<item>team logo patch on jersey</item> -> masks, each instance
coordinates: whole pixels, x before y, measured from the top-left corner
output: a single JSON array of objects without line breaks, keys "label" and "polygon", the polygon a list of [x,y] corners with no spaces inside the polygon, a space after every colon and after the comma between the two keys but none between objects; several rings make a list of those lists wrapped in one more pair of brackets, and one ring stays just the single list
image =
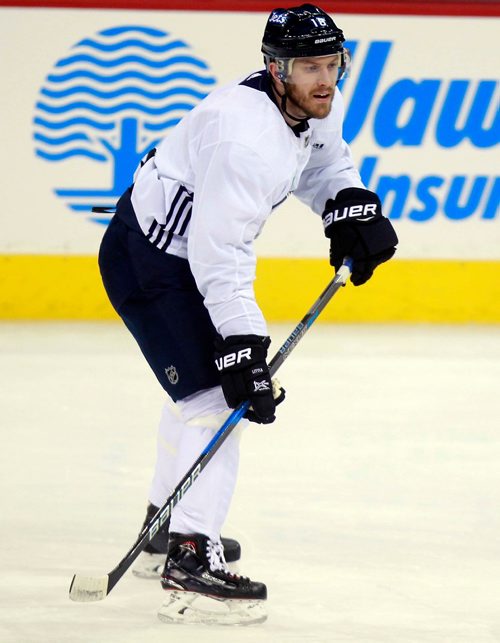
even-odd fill
[{"label": "team logo patch on jersey", "polygon": [[196,56],[188,43],[160,30],[143,26],[127,25],[107,29],[83,38],[56,62],[39,91],[33,121],[35,154],[44,161],[62,167],[61,176],[83,177],[103,176],[103,185],[90,184],[56,188],[54,192],[76,216],[85,216],[97,223],[108,224],[110,216],[92,215],[91,207],[113,208],[121,194],[133,182],[133,174],[141,159],[174,126],[209,93],[216,81],[206,62]]},{"label": "team logo patch on jersey", "polygon": [[172,365],[166,368],[165,367],[165,372],[170,383],[173,385],[177,384],[179,380],[179,376],[177,371],[175,367]]}]

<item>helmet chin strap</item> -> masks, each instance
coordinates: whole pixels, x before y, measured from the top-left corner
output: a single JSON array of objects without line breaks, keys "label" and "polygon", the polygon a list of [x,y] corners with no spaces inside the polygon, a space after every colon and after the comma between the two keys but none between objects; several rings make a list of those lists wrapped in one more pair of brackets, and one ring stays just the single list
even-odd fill
[{"label": "helmet chin strap", "polygon": [[287,100],[288,96],[286,90],[286,86],[284,81],[282,81],[284,86],[284,93],[280,94],[275,84],[273,82],[273,87],[276,93],[280,98],[280,105],[282,112],[292,120],[296,121],[298,123],[303,123],[308,121],[310,117],[297,117],[289,113],[286,108]]},{"label": "helmet chin strap", "polygon": [[287,111],[286,106],[287,98],[286,89],[285,91],[281,97],[281,108],[284,114],[285,114],[291,119],[299,123],[301,123],[305,122],[309,120],[309,117],[303,117],[301,118],[294,116]]}]

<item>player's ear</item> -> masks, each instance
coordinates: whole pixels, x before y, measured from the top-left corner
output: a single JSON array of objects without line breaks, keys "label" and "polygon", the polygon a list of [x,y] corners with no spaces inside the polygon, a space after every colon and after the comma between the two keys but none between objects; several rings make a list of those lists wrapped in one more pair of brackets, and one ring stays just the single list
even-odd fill
[{"label": "player's ear", "polygon": [[276,62],[270,62],[268,68],[269,73],[273,81],[281,86],[282,82],[281,78],[281,74],[278,69],[278,66]]}]

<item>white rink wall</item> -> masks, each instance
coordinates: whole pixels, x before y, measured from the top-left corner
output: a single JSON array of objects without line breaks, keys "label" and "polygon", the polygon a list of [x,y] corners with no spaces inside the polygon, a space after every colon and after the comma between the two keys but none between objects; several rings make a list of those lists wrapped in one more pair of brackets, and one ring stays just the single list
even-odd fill
[{"label": "white rink wall", "polygon": [[[343,85],[346,102],[345,134],[368,186],[386,194],[386,212],[395,220],[401,240],[399,258],[498,259],[500,243],[498,158],[500,127],[498,112],[498,21],[491,18],[338,14],[337,19],[353,52],[352,77]],[[0,40],[4,53],[16,51],[16,56],[1,55],[0,72],[8,91],[4,92],[0,128],[5,152],[0,159],[1,176],[9,177],[9,188],[3,196],[1,253],[95,253],[103,228],[91,222],[89,212],[70,211],[64,199],[54,194],[54,189],[75,188],[110,189],[113,170],[111,153],[94,141],[94,151],[107,157],[103,163],[76,153],[78,146],[70,142],[53,148],[34,139],[38,103],[55,108],[77,102],[88,103],[89,109],[80,106],[80,113],[99,122],[107,119],[91,108],[109,109],[134,100],[73,94],[65,98],[49,98],[40,92],[62,88],[47,80],[57,72],[92,67],[88,62],[76,60],[57,70],[57,62],[70,59],[77,44],[111,28],[136,25],[161,30],[191,46],[190,52],[205,63],[216,82],[210,89],[262,67],[259,46],[267,14],[260,13],[43,9],[1,9]],[[322,257],[324,244],[318,242],[319,222],[295,199],[290,199],[267,228],[258,248],[266,256]],[[44,114],[54,127],[78,112],[76,107],[72,111]],[[141,119],[140,110],[122,108],[113,115],[116,122],[127,116]],[[75,153],[60,161],[41,157],[39,153],[54,152]],[[287,225],[301,230],[300,235],[282,235],[284,217]],[[107,134],[90,126],[84,131],[96,140]],[[102,59],[117,59],[117,52],[102,53]],[[139,69],[138,63],[130,62],[118,68]],[[155,101],[134,97],[135,102],[152,105]],[[55,139],[58,129],[44,132]],[[61,86],[75,88],[69,80]],[[128,48],[127,55],[141,50]],[[77,133],[77,125],[67,129]],[[118,125],[112,137],[119,136]]]},{"label": "white rink wall", "polygon": [[[248,11],[231,11],[222,0],[200,5],[213,11],[182,10],[186,5],[123,0],[44,3],[65,7],[21,6],[0,0],[0,73],[3,80],[0,171],[5,182],[0,213],[0,319],[99,319],[115,317],[101,286],[95,258],[109,215],[91,214],[91,205],[112,206],[130,181],[138,158],[210,90],[261,67],[260,43],[268,11],[255,1]],[[401,241],[395,259],[379,269],[375,278],[335,317],[327,311],[326,320],[367,321],[500,322],[499,136],[498,17],[494,4],[478,3],[449,6],[456,14],[462,6],[464,15],[382,15],[384,3],[373,3],[374,13],[357,14],[367,3],[345,3],[335,17],[353,54],[351,77],[341,86],[346,101],[345,135],[367,186],[379,193]],[[259,260],[255,292],[267,318],[272,321],[295,319],[308,307],[308,284],[329,280],[328,245],[318,218],[292,197],[270,219],[256,245]],[[408,12],[445,12],[447,4],[421,5],[406,2]],[[149,10],[162,5],[172,10]]]}]

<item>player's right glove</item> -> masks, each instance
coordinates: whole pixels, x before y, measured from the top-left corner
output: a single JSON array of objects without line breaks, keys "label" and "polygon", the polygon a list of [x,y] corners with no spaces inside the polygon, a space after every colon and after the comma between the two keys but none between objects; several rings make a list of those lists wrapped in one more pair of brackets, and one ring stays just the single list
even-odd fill
[{"label": "player's right glove", "polygon": [[249,400],[252,405],[244,416],[252,421],[265,424],[272,423],[275,419],[275,407],[285,398],[285,391],[281,388],[273,394],[273,385],[266,360],[267,356],[267,350],[270,344],[270,338],[256,335],[232,335],[223,340],[220,336],[215,343],[215,363],[220,374],[222,390],[227,403],[230,408],[235,408],[242,402]]},{"label": "player's right glove", "polygon": [[322,216],[325,235],[331,240],[330,249],[330,263],[337,271],[347,255],[353,260],[353,266],[351,280],[354,285],[361,285],[369,279],[378,265],[388,260],[394,255],[398,241],[396,233],[389,219],[383,216],[379,197],[373,192],[360,188],[347,188],[340,191],[334,199],[328,199]]}]

